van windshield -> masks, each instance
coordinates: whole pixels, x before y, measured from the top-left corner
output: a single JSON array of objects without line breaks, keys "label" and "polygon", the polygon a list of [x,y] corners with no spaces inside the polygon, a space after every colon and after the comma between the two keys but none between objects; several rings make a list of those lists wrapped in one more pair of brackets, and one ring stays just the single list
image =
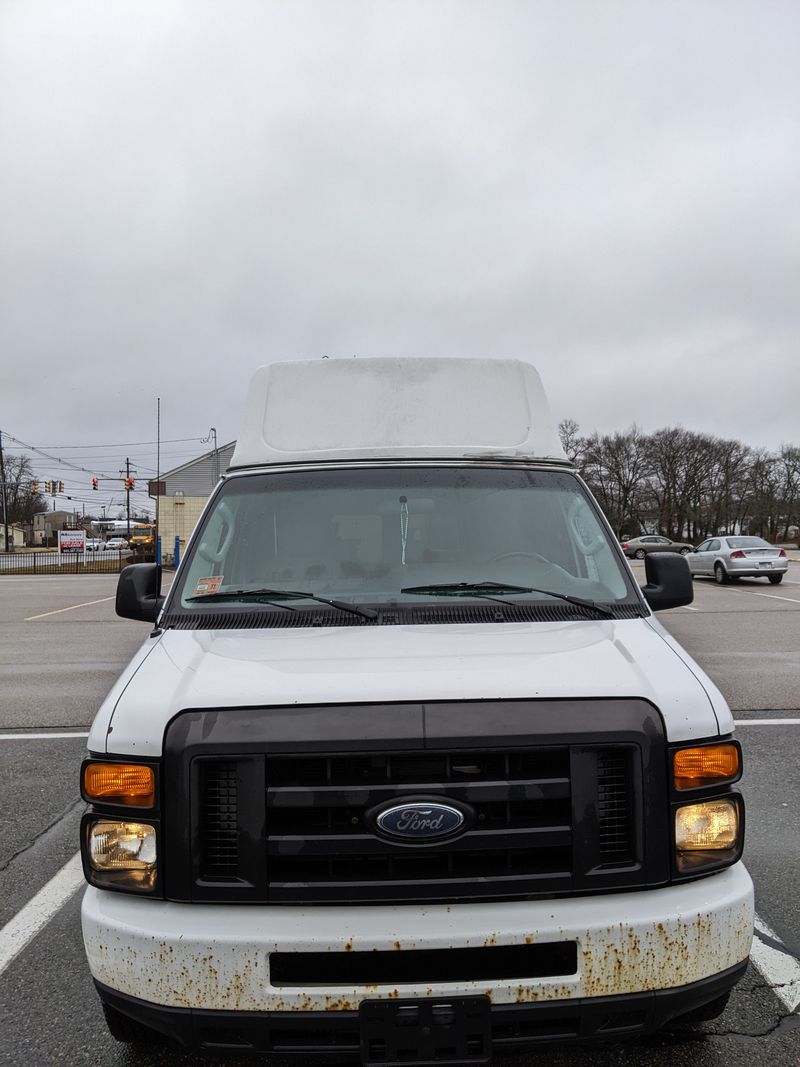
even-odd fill
[{"label": "van windshield", "polygon": [[[568,473],[537,469],[422,465],[297,471],[234,476],[223,482],[194,539],[171,602],[187,611],[217,610],[226,593],[243,594],[264,590],[308,593],[353,605],[411,604],[454,595],[477,601],[488,594],[481,589],[434,589],[438,586],[484,583],[551,591],[600,603],[639,602],[634,587],[611,544],[606,528],[578,479]],[[544,601],[549,597],[517,588],[491,593],[508,602]],[[314,608],[314,602],[294,596],[276,600],[276,610]]]}]

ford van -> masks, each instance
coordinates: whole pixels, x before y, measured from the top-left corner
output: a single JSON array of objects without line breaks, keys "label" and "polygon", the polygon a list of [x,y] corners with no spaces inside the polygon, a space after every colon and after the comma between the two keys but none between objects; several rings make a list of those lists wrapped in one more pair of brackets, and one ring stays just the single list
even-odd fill
[{"label": "ford van", "polygon": [[281,1054],[307,1064],[333,1053],[368,1066],[490,1063],[494,1054],[548,1042],[613,1041],[645,1034],[671,1021],[714,1018],[747,965],[753,926],[753,888],[743,863],[742,757],[730,711],[719,691],[654,616],[693,599],[689,568],[680,554],[647,554],[641,587],[598,506],[564,453],[536,370],[525,361],[413,358],[298,361],[271,364],[255,373],[231,465],[209,499],[166,595],[156,564],[131,565],[119,576],[118,614],[151,623],[153,628],[96,715],[82,772],[82,853],[87,883],[81,921],[89,965],[113,1036],[129,1042],[175,1041],[199,1052]]}]

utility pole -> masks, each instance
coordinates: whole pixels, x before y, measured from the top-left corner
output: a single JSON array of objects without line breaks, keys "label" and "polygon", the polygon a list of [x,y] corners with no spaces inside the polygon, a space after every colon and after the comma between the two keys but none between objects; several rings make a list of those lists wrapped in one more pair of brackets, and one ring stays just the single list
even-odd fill
[{"label": "utility pole", "polygon": [[128,457],[126,457],[126,507],[127,529],[127,539],[129,540],[131,535],[130,532],[130,461]]},{"label": "utility pole", "polygon": [[161,413],[160,396],[157,399],[157,455],[155,507],[155,527],[153,535],[153,547],[156,561],[159,565],[161,561],[159,548],[160,526],[160,445]]},{"label": "utility pole", "polygon": [[3,518],[5,537],[5,552],[9,553],[9,536],[8,523],[7,500],[4,458],[2,444],[2,432],[0,429],[0,482],[2,486],[2,496]]}]

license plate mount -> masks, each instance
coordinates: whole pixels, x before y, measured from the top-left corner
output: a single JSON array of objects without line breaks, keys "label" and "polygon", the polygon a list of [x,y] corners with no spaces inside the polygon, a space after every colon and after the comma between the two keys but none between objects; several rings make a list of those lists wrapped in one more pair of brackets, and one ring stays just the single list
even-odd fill
[{"label": "license plate mount", "polygon": [[491,1064],[491,1044],[490,999],[485,996],[467,996],[418,999],[364,1000],[359,1007],[362,1064],[366,1067],[390,1067],[401,1064],[405,1067],[437,1067],[441,1064],[478,1066]]}]

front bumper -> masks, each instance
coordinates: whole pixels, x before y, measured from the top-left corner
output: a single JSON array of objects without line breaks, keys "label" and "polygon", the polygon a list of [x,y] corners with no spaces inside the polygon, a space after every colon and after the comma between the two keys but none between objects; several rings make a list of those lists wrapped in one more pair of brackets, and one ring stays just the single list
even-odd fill
[{"label": "front bumper", "polygon": [[[117,1011],[189,1049],[210,1053],[273,1053],[294,1058],[305,1065],[318,1057],[346,1058],[349,1064],[364,1050],[358,1011],[316,1012],[251,1012],[215,1011],[165,1007],[138,1000],[97,984],[100,998]],[[748,965],[746,961],[721,973],[684,986],[638,993],[560,1001],[513,1004],[492,1004],[490,1011],[490,1036],[492,1052],[518,1052],[545,1043],[620,1041],[658,1030],[672,1020],[722,996],[742,978]]]},{"label": "front bumper", "polygon": [[[177,904],[87,888],[82,905],[83,935],[92,976],[101,986],[154,1005],[217,1012],[355,1012],[363,999],[487,995],[494,1005],[569,1001],[679,988],[734,969],[748,958],[753,928],[753,886],[742,863],[694,882],[654,890],[555,900],[451,906],[315,907]],[[403,955],[431,949],[478,949],[490,972],[495,947],[574,942],[578,952],[574,973],[532,978],[475,978],[466,972],[456,981],[390,981],[363,985],[330,981],[275,985],[270,980],[270,953],[325,953],[335,973],[338,958],[370,960],[370,953]]]}]

